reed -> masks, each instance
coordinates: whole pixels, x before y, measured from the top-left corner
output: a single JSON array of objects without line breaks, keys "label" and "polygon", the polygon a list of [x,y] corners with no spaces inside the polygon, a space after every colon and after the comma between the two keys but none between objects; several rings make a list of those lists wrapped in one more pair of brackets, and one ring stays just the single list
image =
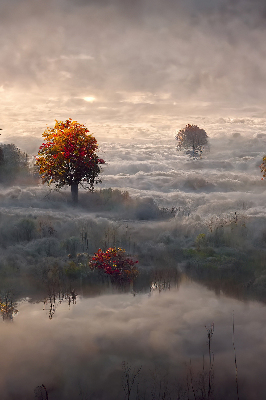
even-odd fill
[{"label": "reed", "polygon": [[235,371],[236,390],[237,396],[237,400],[240,400],[239,395],[238,377],[238,371],[237,364],[236,353],[235,342],[234,335],[235,331],[234,318],[234,312],[233,310],[232,321],[232,326],[233,330],[232,335],[232,342],[234,351],[234,355]]}]

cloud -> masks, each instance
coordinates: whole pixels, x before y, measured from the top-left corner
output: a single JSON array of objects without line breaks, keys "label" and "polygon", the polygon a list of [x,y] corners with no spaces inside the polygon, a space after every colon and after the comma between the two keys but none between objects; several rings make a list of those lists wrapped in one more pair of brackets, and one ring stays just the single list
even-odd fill
[{"label": "cloud", "polygon": [[[50,115],[83,114],[91,117],[92,121],[117,122],[122,119],[126,122],[151,122],[157,114],[168,124],[167,118],[184,113],[235,113],[236,108],[253,107],[258,111],[265,100],[264,79],[265,61],[263,55],[264,41],[263,2],[238,2],[233,6],[232,2],[160,1],[65,1],[38,2],[29,0],[15,3],[2,0],[0,4],[2,17],[0,42],[1,54],[0,74],[1,78],[0,85],[3,89],[0,101],[5,109],[4,117],[10,127],[13,111],[16,119],[26,118],[32,107],[38,104],[47,123],[51,120]],[[98,106],[80,108],[78,104],[72,104],[75,98],[85,98],[88,94],[98,99]],[[39,115],[34,112],[34,116],[38,121]],[[49,98],[55,99],[49,104]],[[13,110],[9,108],[11,102]],[[69,102],[63,100],[67,97]]]}]

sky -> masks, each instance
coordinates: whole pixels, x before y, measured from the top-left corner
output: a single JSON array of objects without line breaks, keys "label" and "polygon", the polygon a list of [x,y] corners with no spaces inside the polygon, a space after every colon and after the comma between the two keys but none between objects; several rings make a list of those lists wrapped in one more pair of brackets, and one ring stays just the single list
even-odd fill
[{"label": "sky", "polygon": [[42,133],[47,126],[53,126],[55,119],[64,120],[70,117],[85,125],[95,134],[98,141],[148,140],[155,133],[172,141],[176,129],[180,129],[187,123],[195,123],[208,130],[210,137],[218,132],[226,133],[221,124],[241,119],[243,127],[248,119],[247,133],[250,124],[264,126],[266,114],[264,107],[266,96],[265,83],[265,29],[266,6],[263,0],[244,0],[240,1],[222,0],[74,0],[0,0],[0,117],[1,137],[4,142],[15,142],[24,150],[34,154],[40,143]]}]

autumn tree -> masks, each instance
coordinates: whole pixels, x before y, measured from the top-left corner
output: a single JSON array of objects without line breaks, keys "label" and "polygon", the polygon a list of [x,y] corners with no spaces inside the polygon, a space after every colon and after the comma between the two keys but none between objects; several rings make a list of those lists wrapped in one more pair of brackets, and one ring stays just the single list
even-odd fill
[{"label": "autumn tree", "polygon": [[181,129],[176,135],[175,139],[177,140],[177,150],[186,150],[189,155],[194,158],[200,157],[202,153],[204,148],[208,147],[208,136],[205,130],[200,128],[196,125],[192,125],[188,124],[185,128]]},{"label": "autumn tree", "polygon": [[90,134],[88,129],[83,125],[69,118],[65,122],[56,120],[54,128],[47,128],[43,134],[44,142],[40,147],[36,159],[36,163],[43,182],[49,185],[54,184],[58,190],[67,184],[71,187],[72,199],[74,203],[78,203],[78,188],[79,184],[91,191],[94,189],[94,184],[100,182],[98,176],[101,171],[100,166],[104,161],[97,156],[96,151],[98,147],[95,137]]}]

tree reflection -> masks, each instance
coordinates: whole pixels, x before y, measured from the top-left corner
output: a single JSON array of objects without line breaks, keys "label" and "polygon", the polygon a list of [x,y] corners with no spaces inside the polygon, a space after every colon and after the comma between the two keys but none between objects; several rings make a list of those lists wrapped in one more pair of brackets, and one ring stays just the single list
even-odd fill
[{"label": "tree reflection", "polygon": [[64,292],[60,291],[56,293],[54,292],[49,294],[47,298],[46,297],[44,301],[44,306],[43,310],[48,311],[48,313],[49,319],[53,319],[52,318],[55,313],[57,306],[61,304],[62,302],[66,302],[67,301],[70,308],[71,303],[72,304],[76,304],[77,294],[74,289],[68,292]]},{"label": "tree reflection", "polygon": [[175,268],[172,268],[168,267],[170,268],[160,269],[156,269],[151,276],[152,276],[152,281],[150,285],[150,293],[154,292],[155,291],[159,291],[159,293],[162,291],[170,290],[172,286],[177,287],[180,285],[182,277],[181,273]]},{"label": "tree reflection", "polygon": [[35,397],[35,399],[40,400],[48,400],[48,393],[46,388],[43,384],[41,385],[36,387],[34,391]]},{"label": "tree reflection", "polygon": [[16,307],[16,302],[14,302],[12,297],[11,293],[7,292],[7,293],[1,296],[0,299],[0,312],[4,321],[11,321],[13,320],[13,316],[18,313],[18,311]]}]

